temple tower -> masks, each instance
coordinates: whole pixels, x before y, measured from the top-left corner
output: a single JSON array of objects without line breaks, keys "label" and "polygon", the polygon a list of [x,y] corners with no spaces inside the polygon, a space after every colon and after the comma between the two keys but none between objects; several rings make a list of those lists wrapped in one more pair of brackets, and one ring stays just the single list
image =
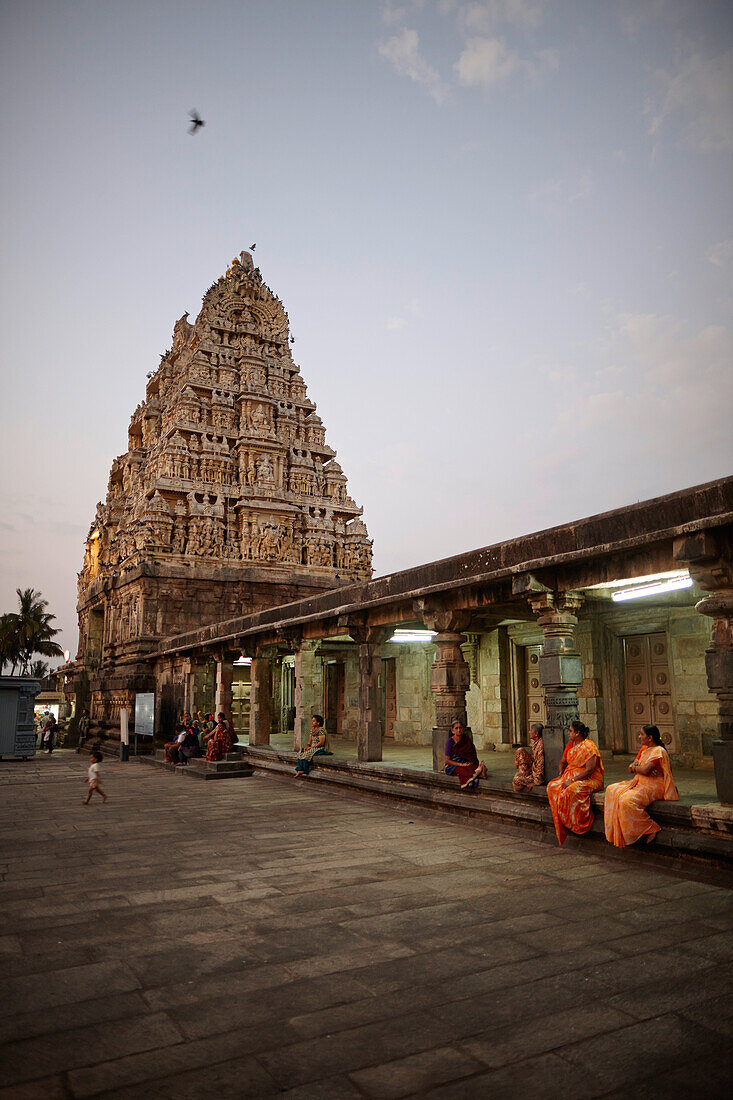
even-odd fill
[{"label": "temple tower", "polygon": [[192,325],[185,313],[175,324],[172,345],[148,380],[145,399],[131,416],[127,451],[112,462],[106,501],[97,505],[79,578],[79,648],[73,672],[88,674],[96,716],[115,719],[121,705],[131,705],[135,691],[149,689],[152,673],[150,656],[163,638],[371,576],[371,544],[358,507],[348,494],[346,478],[325,438],[325,429],[292,355],[287,312],[260,275],[249,253],[243,252],[204,295],[202,309]]}]

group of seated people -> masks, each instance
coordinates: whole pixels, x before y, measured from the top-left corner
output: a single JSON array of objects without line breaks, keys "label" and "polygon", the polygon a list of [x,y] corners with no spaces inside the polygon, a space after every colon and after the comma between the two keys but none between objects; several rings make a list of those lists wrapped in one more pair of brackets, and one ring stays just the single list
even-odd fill
[{"label": "group of seated people", "polygon": [[[639,753],[629,766],[630,780],[612,784],[605,789],[604,806],[605,835],[608,841],[618,847],[630,845],[643,837],[648,844],[661,829],[646,812],[646,807],[657,800],[676,801],[679,796],[672,777],[669,758],[656,725],[643,725],[638,735]],[[570,739],[563,752],[558,775],[547,783],[547,793],[558,842],[562,846],[569,831],[581,835],[589,831],[594,819],[591,803],[592,794],[604,788],[604,770],[599,748],[589,737],[589,728],[577,718],[569,724]],[[459,776],[461,790],[477,789],[480,779],[487,776],[485,763],[479,762],[475,747],[461,720],[456,718],[451,724],[451,735],[445,746],[445,773]],[[515,791],[527,790],[544,783],[543,725],[534,722],[530,729],[531,748],[520,747],[515,754],[516,773],[512,783]]]},{"label": "group of seated people", "polygon": [[182,722],[177,725],[175,740],[165,744],[165,753],[166,761],[177,766],[186,766],[191,759],[204,756],[207,761],[221,761],[231,749],[238,739],[232,724],[221,711],[215,718],[213,714],[203,714],[199,711],[195,721],[190,712],[184,713]]}]

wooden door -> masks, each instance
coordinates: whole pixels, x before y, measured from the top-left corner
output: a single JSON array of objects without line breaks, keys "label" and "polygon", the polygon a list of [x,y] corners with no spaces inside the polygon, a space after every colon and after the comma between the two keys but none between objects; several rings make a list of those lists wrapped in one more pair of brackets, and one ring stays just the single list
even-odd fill
[{"label": "wooden door", "polygon": [[250,681],[251,671],[249,667],[243,667],[235,670],[232,682],[232,722],[237,733],[241,737],[248,737],[249,733],[250,707],[250,698],[251,686]]},{"label": "wooden door", "polygon": [[637,735],[642,724],[654,724],[659,728],[663,741],[670,751],[676,751],[676,736],[672,708],[667,639],[663,632],[645,635],[637,635],[624,638],[625,695],[628,743],[629,750],[635,753],[638,749]]},{"label": "wooden door", "polygon": [[[545,723],[546,719],[544,692],[540,683],[539,670],[539,658],[542,652],[542,645],[525,646],[525,710],[527,729],[532,722],[540,722]],[[526,729],[522,734],[521,741],[526,742],[528,735]]]},{"label": "wooden door", "polygon": [[396,658],[385,658],[383,662],[384,704],[385,719],[384,724],[384,739],[389,740],[395,740],[395,723],[397,716],[396,668]]}]

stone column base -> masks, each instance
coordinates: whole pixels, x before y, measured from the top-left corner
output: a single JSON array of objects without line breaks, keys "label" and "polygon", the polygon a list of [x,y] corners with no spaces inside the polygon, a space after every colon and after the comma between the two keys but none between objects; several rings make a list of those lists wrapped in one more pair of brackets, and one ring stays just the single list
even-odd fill
[{"label": "stone column base", "polygon": [[544,774],[545,782],[557,777],[560,763],[565,746],[565,739],[561,728],[545,726],[542,738],[544,750]]},{"label": "stone column base", "polygon": [[717,793],[719,801],[726,805],[733,805],[733,741],[716,740],[712,744]]}]

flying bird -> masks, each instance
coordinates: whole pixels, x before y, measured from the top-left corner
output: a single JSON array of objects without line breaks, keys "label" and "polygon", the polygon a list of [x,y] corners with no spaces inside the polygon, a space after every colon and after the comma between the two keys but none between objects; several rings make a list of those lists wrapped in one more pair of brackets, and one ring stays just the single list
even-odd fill
[{"label": "flying bird", "polygon": [[290,338],[290,343],[293,344],[295,343],[295,338],[296,337],[292,336]]},{"label": "flying bird", "polygon": [[252,244],[251,243],[250,249],[253,253],[256,249],[256,243]]},{"label": "flying bird", "polygon": [[190,119],[191,125],[188,131],[189,134],[195,134],[199,128],[205,126],[205,121],[201,119],[195,110],[191,110],[190,115]]}]

